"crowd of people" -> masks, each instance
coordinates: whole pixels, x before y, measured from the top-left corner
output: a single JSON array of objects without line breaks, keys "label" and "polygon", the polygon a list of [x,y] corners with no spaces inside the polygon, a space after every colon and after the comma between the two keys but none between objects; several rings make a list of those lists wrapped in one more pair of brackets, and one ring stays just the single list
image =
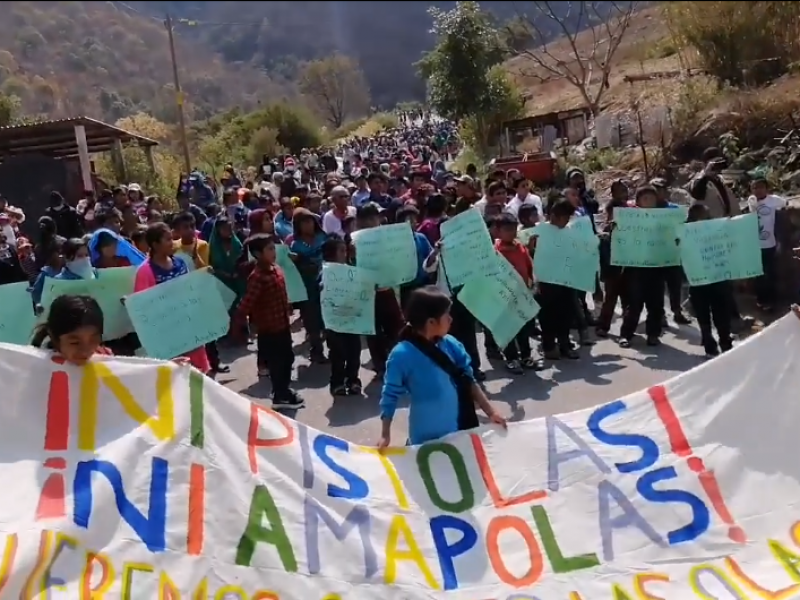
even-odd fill
[{"label": "crowd of people", "polygon": [[[381,447],[390,443],[390,426],[399,398],[411,396],[410,442],[420,443],[474,424],[474,404],[502,425],[477,383],[486,378],[477,333],[482,329],[486,357],[516,375],[543,368],[548,361],[582,359],[580,348],[610,335],[617,305],[623,313],[617,338],[624,348],[635,343],[640,316],[646,309],[645,344],[656,347],[667,324],[665,294],[676,325],[692,321],[683,309],[684,279],[680,267],[623,268],[610,265],[610,245],[614,232],[614,210],[620,207],[674,208],[667,182],[657,178],[633,191],[624,180],[613,181],[609,190],[592,190],[580,168],[568,169],[565,189],[542,198],[520,171],[496,169],[480,180],[473,164],[463,174],[450,171],[449,160],[458,153],[459,140],[453,124],[428,118],[404,120],[403,125],[369,139],[352,139],[335,150],[306,150],[294,156],[265,157],[256,181],[242,182],[231,165],[221,179],[223,189],[219,194],[199,171],[189,175],[177,194],[177,211],[135,183],[87,195],[75,208],[53,191],[50,206],[38,221],[39,239],[25,239],[18,230],[26,215],[0,198],[0,284],[28,281],[33,305],[38,307],[46,278],[78,279],[101,276],[104,268],[137,265],[136,290],[143,290],[206,267],[237,296],[230,312],[229,343],[246,344],[249,335],[257,339],[258,376],[270,377],[275,408],[301,408],[305,401],[292,388],[293,347],[290,321],[296,311],[304,329],[311,363],[329,371],[331,395],[360,395],[361,337],[327,329],[321,311],[321,273],[325,263],[358,263],[352,237],[358,230],[408,222],[414,233],[418,264],[417,276],[398,290],[378,289],[375,302],[375,334],[366,339],[373,371],[383,379]],[[441,226],[446,220],[471,209],[482,213],[498,253],[517,271],[541,306],[541,312],[503,349],[458,299],[459,287],[451,287],[440,264]],[[597,311],[590,311],[586,292],[537,281],[533,265],[537,239],[522,243],[517,233],[546,221],[560,228],[581,216],[589,217],[600,244],[599,276],[593,298]],[[103,314],[89,297],[61,297],[51,306],[43,328],[53,348],[74,362],[87,361],[100,343]],[[730,281],[689,288],[689,298],[708,357],[732,348],[732,327],[739,316]],[[751,210],[758,215],[765,275],[758,280],[758,302],[768,308],[775,304],[775,215],[786,203],[770,192],[765,179],[752,181]],[[738,215],[740,205],[718,175],[725,163],[718,151],[708,150],[705,169],[693,184],[689,221]],[[286,245],[307,291],[307,301],[290,304],[283,272],[275,263],[278,245]],[[225,372],[215,341],[186,355],[193,365],[205,373]],[[116,354],[132,355],[139,346],[135,333],[104,344]]]}]

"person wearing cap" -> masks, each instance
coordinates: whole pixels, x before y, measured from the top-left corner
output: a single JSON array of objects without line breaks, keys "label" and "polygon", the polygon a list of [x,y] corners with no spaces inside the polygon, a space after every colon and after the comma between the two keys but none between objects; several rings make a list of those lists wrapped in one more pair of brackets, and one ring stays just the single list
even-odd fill
[{"label": "person wearing cap", "polygon": [[342,222],[347,216],[356,216],[356,208],[349,205],[350,197],[349,193],[344,186],[339,185],[332,189],[329,197],[332,208],[322,216],[322,230],[327,234],[334,234],[343,237],[344,233]]},{"label": "person wearing cap", "polygon": [[695,200],[706,205],[712,218],[725,218],[739,215],[741,211],[735,196],[723,181],[720,174],[727,166],[727,162],[718,148],[707,148],[702,157],[706,163],[704,170],[691,182],[690,194]]}]

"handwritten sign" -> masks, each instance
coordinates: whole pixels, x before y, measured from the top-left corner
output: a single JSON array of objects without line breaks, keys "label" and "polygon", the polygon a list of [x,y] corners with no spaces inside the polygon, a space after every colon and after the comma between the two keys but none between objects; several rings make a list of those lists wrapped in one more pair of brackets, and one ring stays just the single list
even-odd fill
[{"label": "handwritten sign", "polygon": [[227,334],[230,323],[228,312],[215,277],[206,270],[198,270],[126,297],[125,305],[139,339],[148,356],[155,358],[170,359],[200,347]]},{"label": "handwritten sign", "polygon": [[25,345],[29,343],[37,320],[33,310],[32,296],[28,290],[28,284],[24,282],[0,285],[0,342]]},{"label": "handwritten sign", "polygon": [[464,284],[471,278],[477,276],[487,276],[493,273],[497,264],[496,258],[497,254],[485,223],[479,210],[473,208],[441,223],[442,245],[442,250],[441,254],[450,287],[458,287]]},{"label": "handwritten sign", "polygon": [[561,229],[548,223],[538,225],[534,234],[537,238],[536,249],[534,255],[534,276],[537,281],[565,286],[574,289],[589,292],[595,291],[596,277],[599,270],[599,240],[593,233],[590,225],[588,230],[577,220],[573,224]]},{"label": "handwritten sign", "polygon": [[731,352],[671,381],[589,409],[511,424],[507,433],[491,426],[415,447],[397,447],[384,454],[313,429],[240,396],[191,369],[148,359],[95,359],[82,368],[56,363],[46,351],[7,345],[0,346],[0,377],[4,387],[0,474],[9,484],[1,499],[4,597],[152,599],[343,600],[565,600],[797,598],[800,593],[800,511],[792,501],[799,494],[800,466],[795,458],[796,428],[790,425],[800,384],[800,324],[792,314]]},{"label": "handwritten sign", "polygon": [[50,278],[45,279],[41,305],[47,310],[54,299],[62,295],[87,295],[93,297],[98,303],[103,312],[104,320],[104,340],[111,340],[118,339],[133,331],[133,326],[120,299],[133,292],[136,267],[122,267],[118,268],[99,269],[96,279],[84,279],[74,280]]},{"label": "handwritten sign", "polygon": [[287,295],[290,303],[296,303],[303,302],[308,300],[308,293],[299,271],[290,257],[290,251],[288,246],[279,243],[276,247],[276,263],[283,271],[287,289]]},{"label": "handwritten sign", "polygon": [[495,275],[488,278],[474,277],[467,282],[458,294],[458,298],[467,309],[474,315],[476,319],[489,329],[499,347],[505,348],[525,325],[538,314],[540,307],[533,297],[533,292],[527,287],[519,274],[503,257],[497,256],[498,263]]},{"label": "handwritten sign", "polygon": [[358,335],[375,335],[375,282],[370,273],[358,267],[334,263],[324,263],[322,273],[322,281],[321,304],[323,321],[326,328],[341,333],[348,333]]},{"label": "handwritten sign", "polygon": [[705,285],[728,280],[744,279],[760,275],[763,271],[761,259],[757,215],[743,215],[732,219],[715,219],[684,224],[679,231],[680,237],[680,250],[682,266],[690,285]]},{"label": "handwritten sign", "polygon": [[369,271],[379,287],[393,287],[413,281],[417,277],[418,265],[416,247],[414,235],[409,223],[400,223],[368,229],[359,230],[353,234],[353,241],[356,252],[356,258],[359,268]]},{"label": "handwritten sign", "polygon": [[640,208],[615,208],[614,213],[614,221],[616,225],[611,237],[611,264],[616,266],[631,267],[653,267],[676,266],[680,264],[680,253],[675,241],[678,236],[679,227],[685,222],[687,213],[685,207],[673,208],[644,209]]}]

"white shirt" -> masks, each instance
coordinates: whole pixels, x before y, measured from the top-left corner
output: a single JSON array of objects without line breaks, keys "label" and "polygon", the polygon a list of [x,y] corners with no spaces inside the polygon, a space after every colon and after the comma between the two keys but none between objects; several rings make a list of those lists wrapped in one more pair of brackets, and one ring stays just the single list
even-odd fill
[{"label": "white shirt", "polygon": [[524,205],[533,206],[535,207],[539,216],[543,218],[543,204],[541,198],[537,195],[531,194],[529,193],[524,200],[517,196],[511,199],[506,206],[505,210],[515,216],[518,216],[519,209]]},{"label": "white shirt", "polygon": [[[341,236],[345,235],[344,234],[341,220],[335,215],[333,210],[330,210],[324,214],[322,220],[322,228],[325,233],[330,234],[335,234]],[[347,216],[356,216],[356,208],[352,206],[347,206]]]},{"label": "white shirt", "polygon": [[776,248],[777,242],[775,235],[775,228],[776,212],[785,208],[787,204],[785,199],[776,195],[767,195],[763,200],[757,200],[756,197],[751,195],[748,199],[748,205],[750,212],[756,214],[758,218],[760,247],[763,249]]}]

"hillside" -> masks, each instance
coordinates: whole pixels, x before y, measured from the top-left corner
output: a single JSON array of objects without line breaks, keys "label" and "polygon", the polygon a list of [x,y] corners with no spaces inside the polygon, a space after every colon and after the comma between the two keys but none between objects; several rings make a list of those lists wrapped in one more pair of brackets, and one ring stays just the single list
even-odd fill
[{"label": "hillside", "polygon": [[[418,77],[414,64],[432,45],[430,6],[449,10],[456,2],[431,2],[279,1],[264,3],[205,1],[110,1],[104,2],[12,1],[5,4],[6,13],[0,21],[0,92],[20,96],[26,113],[60,117],[85,113],[111,121],[142,110],[167,123],[177,119],[164,15],[169,11],[173,17],[182,84],[187,98],[190,119],[203,119],[220,110],[236,106],[248,109],[260,101],[297,96],[293,81],[302,62],[339,52],[357,59],[365,73],[375,107],[390,108],[402,101],[424,99],[425,83]],[[502,23],[532,3],[487,2],[483,5]],[[570,3],[554,3],[558,10],[566,10]]]},{"label": "hillside", "polygon": [[[166,30],[160,21],[117,8],[112,2],[83,2],[11,1],[3,6],[5,12],[0,22],[0,92],[20,96],[25,113],[56,118],[85,114],[112,121],[143,109],[164,121],[174,121],[176,117],[175,97]],[[187,99],[190,118],[205,118],[225,106],[253,106],[262,98],[288,93],[289,87],[269,78],[265,74],[227,64],[210,49],[179,36],[176,40],[183,86]]]}]

